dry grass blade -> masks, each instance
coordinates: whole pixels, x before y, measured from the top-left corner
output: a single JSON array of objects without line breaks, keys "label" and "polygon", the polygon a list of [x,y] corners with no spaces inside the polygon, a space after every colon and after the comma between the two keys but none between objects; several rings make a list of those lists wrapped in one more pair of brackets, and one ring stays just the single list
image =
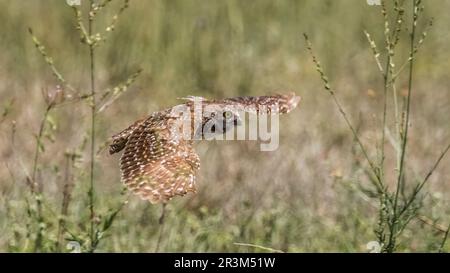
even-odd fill
[{"label": "dry grass blade", "polygon": [[254,244],[244,243],[232,243],[235,245],[239,246],[243,246],[255,248],[271,252],[276,253],[284,253],[284,251],[271,248],[258,245]]}]

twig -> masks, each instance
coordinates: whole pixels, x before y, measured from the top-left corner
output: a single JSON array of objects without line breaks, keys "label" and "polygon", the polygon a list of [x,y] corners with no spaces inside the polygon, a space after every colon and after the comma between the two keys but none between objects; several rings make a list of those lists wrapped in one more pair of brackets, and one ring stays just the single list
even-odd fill
[{"label": "twig", "polygon": [[111,98],[109,100],[104,102],[103,105],[99,106],[99,109],[97,113],[99,113],[103,111],[115,102],[121,95],[127,91],[129,87],[136,79],[140,74],[142,71],[142,69],[139,69],[138,71],[129,76],[129,78],[124,82],[113,88],[113,90],[107,90],[103,95],[99,102],[100,104],[109,97]]},{"label": "twig", "polygon": [[33,42],[35,46],[43,57],[44,57],[45,61],[49,66],[51,69],[53,74],[60,83],[68,89],[73,92],[77,91],[69,84],[67,82],[60,72],[59,71],[54,64],[53,59],[53,58],[49,56],[45,48],[42,44],[34,34],[32,29],[28,27],[28,30],[32,38]]},{"label": "twig", "polygon": [[[95,48],[93,42],[88,43],[89,48],[90,66],[91,103],[91,136],[90,159],[90,181],[88,194],[89,198],[90,222],[90,235],[91,251],[94,252],[94,242],[96,234],[95,229],[95,219],[94,200],[95,192],[94,185],[95,163],[95,144],[96,122],[96,113],[95,80]],[[92,34],[94,25],[93,22],[93,18],[89,15],[88,28],[88,34],[90,38]],[[90,0],[90,12],[93,10],[94,1]]]},{"label": "twig", "polygon": [[36,201],[37,210],[38,230],[36,237],[34,248],[34,252],[40,251],[42,244],[43,222],[44,222],[42,214],[42,186],[37,184],[36,176],[38,163],[40,152],[42,148],[42,139],[46,123],[53,104],[49,104],[46,109],[43,116],[40,126],[39,131],[36,137],[36,144],[34,157],[32,174],[30,183],[31,183],[32,194],[33,194]]},{"label": "twig", "polygon": [[58,223],[57,236],[57,250],[61,252],[61,248],[63,237],[63,233],[66,228],[66,219],[68,215],[69,207],[70,202],[72,193],[73,185],[71,174],[71,166],[75,158],[73,153],[66,152],[66,157],[65,176],[64,180],[65,180],[63,191],[63,195],[60,214]]},{"label": "twig", "polygon": [[166,211],[166,203],[164,203],[163,202],[161,215],[158,222],[160,227],[159,232],[157,243],[155,249],[155,253],[159,252],[160,245],[161,243],[164,230],[165,217]]},{"label": "twig", "polygon": [[448,145],[441,154],[438,159],[430,170],[427,174],[423,181],[421,183],[417,184],[411,196],[407,202],[399,213],[399,215],[402,215],[409,208],[416,198],[416,197],[426,183],[439,165],[442,159],[443,159],[450,149],[450,142]]},{"label": "twig", "polygon": [[436,230],[440,232],[444,233],[447,231],[447,227],[444,226],[440,224],[434,222],[434,221],[427,217],[423,215],[418,215],[417,218],[418,220],[427,225],[432,227]]},{"label": "twig", "polygon": [[450,223],[449,226],[448,226],[446,231],[445,232],[444,237],[441,243],[439,250],[440,253],[442,253],[448,237],[448,235],[450,231]]}]

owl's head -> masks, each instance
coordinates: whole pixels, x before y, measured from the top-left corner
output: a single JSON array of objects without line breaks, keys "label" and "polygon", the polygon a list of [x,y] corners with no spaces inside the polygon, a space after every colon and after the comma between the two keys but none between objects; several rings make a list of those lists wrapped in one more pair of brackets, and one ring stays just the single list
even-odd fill
[{"label": "owl's head", "polygon": [[204,113],[203,121],[200,127],[198,129],[201,131],[197,131],[197,136],[201,136],[200,135],[206,139],[213,137],[217,135],[223,134],[230,130],[234,127],[242,124],[242,120],[238,110],[230,107],[225,109],[214,109],[214,111],[208,111]]},{"label": "owl's head", "polygon": [[229,130],[233,128],[234,126],[238,126],[242,124],[242,121],[238,111],[234,109],[224,109],[226,110],[217,112],[214,118],[215,122],[219,125],[217,128],[214,125],[213,128],[211,128],[213,132],[217,131],[217,133],[225,133]]}]

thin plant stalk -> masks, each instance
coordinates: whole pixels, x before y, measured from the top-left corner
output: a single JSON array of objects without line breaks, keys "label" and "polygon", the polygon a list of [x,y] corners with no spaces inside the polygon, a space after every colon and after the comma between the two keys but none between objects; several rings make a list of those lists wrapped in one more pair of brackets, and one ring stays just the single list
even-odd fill
[{"label": "thin plant stalk", "polygon": [[442,253],[445,245],[448,238],[448,235],[450,231],[450,224],[449,224],[445,233],[439,249],[439,252]]},{"label": "thin plant stalk", "polygon": [[388,80],[390,73],[392,52],[391,44],[389,36],[389,29],[387,17],[387,13],[384,1],[382,1],[382,12],[385,22],[385,35],[388,53],[386,63],[386,67],[383,74],[384,85],[383,92],[383,114],[382,125],[381,132],[382,130],[381,142],[381,146],[380,148],[381,152],[381,156],[379,166],[379,170],[381,179],[384,179],[384,171],[385,149],[385,132],[387,116],[387,94],[389,86],[388,85]]},{"label": "thin plant stalk", "polygon": [[[90,176],[89,193],[88,191],[89,199],[90,221],[90,237],[91,251],[94,251],[95,229],[95,217],[94,202],[95,190],[94,186],[95,164],[95,148],[96,116],[96,108],[95,85],[95,48],[93,43],[88,43],[89,47],[90,65],[90,74],[91,96],[91,133],[90,162]],[[90,12],[88,26],[88,31],[89,37],[92,37],[93,29],[94,25],[93,18],[91,15],[94,3],[93,0],[90,0]]]},{"label": "thin plant stalk", "polygon": [[413,0],[413,6],[412,4],[413,12],[412,29],[410,35],[410,57],[408,83],[408,92],[405,113],[405,120],[402,138],[400,159],[398,176],[394,199],[393,209],[393,213],[392,222],[390,226],[390,231],[388,243],[387,248],[388,251],[393,251],[395,244],[397,230],[398,220],[397,214],[398,210],[398,202],[401,186],[404,176],[404,172],[406,149],[408,138],[410,111],[412,89],[413,79],[413,75],[415,47],[415,37],[418,15],[418,5],[420,4],[420,0]]},{"label": "thin plant stalk", "polygon": [[71,199],[72,192],[73,186],[71,171],[71,166],[74,160],[74,153],[66,153],[65,180],[63,191],[63,196],[58,224],[57,233],[57,238],[56,247],[57,251],[61,251],[61,246],[62,246],[64,230],[66,229],[66,222],[69,210],[69,206]]},{"label": "thin plant stalk", "polygon": [[33,167],[31,181],[30,186],[31,184],[31,191],[35,198],[36,202],[38,229],[35,242],[34,249],[34,253],[40,250],[42,246],[43,228],[42,203],[42,186],[38,185],[36,178],[40,153],[42,144],[42,138],[44,133],[45,125],[46,123],[53,104],[49,104],[46,109],[43,116],[40,126],[38,134],[36,137],[36,144],[33,163]]},{"label": "thin plant stalk", "polygon": [[407,202],[403,207],[398,214],[400,216],[407,211],[412,204],[423,187],[427,182],[436,169],[440,164],[440,163],[445,156],[450,150],[450,144],[447,145],[447,146],[441,154],[431,169],[427,174],[423,181],[416,186],[411,196]]},{"label": "thin plant stalk", "polygon": [[40,152],[42,143],[42,139],[46,123],[51,109],[52,109],[52,104],[48,105],[44,113],[43,117],[41,121],[39,130],[38,134],[36,138],[36,143],[34,157],[33,163],[32,180],[33,183],[36,183],[36,177]]},{"label": "thin plant stalk", "polygon": [[166,211],[166,204],[165,202],[162,206],[162,210],[161,215],[159,219],[159,233],[157,243],[155,249],[155,253],[159,252],[161,241],[162,243],[162,238],[164,230],[165,219]]}]

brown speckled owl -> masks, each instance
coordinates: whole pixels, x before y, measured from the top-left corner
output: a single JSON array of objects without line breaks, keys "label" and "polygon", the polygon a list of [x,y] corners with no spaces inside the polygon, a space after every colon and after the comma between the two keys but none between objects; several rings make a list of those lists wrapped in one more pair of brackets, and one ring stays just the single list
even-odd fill
[{"label": "brown speckled owl", "polygon": [[[137,121],[126,129],[112,137],[112,143],[109,150],[110,154],[117,153],[124,149],[120,162],[123,183],[133,192],[142,198],[153,203],[165,203],[177,195],[182,196],[190,192],[196,193],[195,181],[200,165],[200,160],[193,147],[194,140],[204,139],[206,130],[210,133],[222,134],[234,126],[240,125],[241,121],[240,113],[244,112],[271,114],[286,114],[295,108],[301,98],[292,93],[287,95],[281,95],[250,97],[238,97],[219,100],[208,100],[198,97],[189,97],[185,103],[165,110],[153,113],[148,117]],[[181,126],[187,123],[190,128],[188,135],[181,133]]]}]

